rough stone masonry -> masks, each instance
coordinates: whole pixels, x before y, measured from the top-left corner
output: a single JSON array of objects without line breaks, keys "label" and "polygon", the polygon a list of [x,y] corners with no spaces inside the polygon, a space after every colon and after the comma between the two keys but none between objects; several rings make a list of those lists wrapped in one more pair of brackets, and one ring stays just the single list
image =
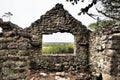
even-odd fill
[{"label": "rough stone masonry", "polygon": [[[105,80],[106,76],[111,80],[120,80],[120,25],[114,25],[113,27],[109,27],[105,29],[97,30],[99,31],[92,32],[85,27],[82,23],[69,14],[67,10],[64,9],[62,4],[56,4],[52,9],[48,11],[37,20],[30,25],[31,26],[24,29],[23,29],[16,25],[10,22],[5,22],[0,19],[0,26],[2,29],[2,33],[0,33],[0,80],[26,80],[29,75],[31,70],[39,70],[60,71],[68,71],[72,73],[74,73],[80,71],[86,71],[90,70],[89,66],[93,67],[93,71],[98,73],[102,73],[103,77],[104,80]],[[41,51],[42,49],[42,36],[45,34],[51,34],[56,33],[59,32],[63,33],[65,32],[70,33],[74,35],[75,50],[75,54],[63,54],[47,55],[43,55]]]}]

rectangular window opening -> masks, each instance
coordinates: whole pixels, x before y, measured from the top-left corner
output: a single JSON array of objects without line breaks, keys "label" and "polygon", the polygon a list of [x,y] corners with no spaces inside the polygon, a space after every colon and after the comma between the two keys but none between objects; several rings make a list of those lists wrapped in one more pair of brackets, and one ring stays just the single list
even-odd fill
[{"label": "rectangular window opening", "polygon": [[69,55],[74,54],[75,54],[75,49],[74,36],[70,33],[62,33],[58,32],[58,33],[49,34],[47,35],[43,35],[42,39],[43,37],[42,42],[42,54],[49,55],[53,54],[51,55],[55,54],[53,55],[59,55],[57,54],[62,55],[71,54]]}]

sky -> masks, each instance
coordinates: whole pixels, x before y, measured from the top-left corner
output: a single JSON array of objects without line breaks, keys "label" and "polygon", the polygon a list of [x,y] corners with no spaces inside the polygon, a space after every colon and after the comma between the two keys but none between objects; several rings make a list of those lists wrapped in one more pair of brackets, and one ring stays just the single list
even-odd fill
[{"label": "sky", "polygon": [[[35,21],[40,18],[41,15],[45,15],[44,14],[55,6],[55,4],[60,3],[62,3],[63,4],[65,9],[68,10],[69,13],[78,20],[82,22],[82,25],[83,23],[86,27],[87,26],[91,23],[96,22],[96,20],[95,20],[90,17],[86,15],[84,15],[78,16],[78,14],[80,10],[80,8],[84,7],[90,2],[80,3],[78,4],[73,6],[71,3],[67,2],[65,1],[67,0],[0,0],[0,19],[1,17],[4,21],[8,21],[8,18],[4,17],[1,16],[5,14],[3,13],[10,12],[14,15],[11,18],[11,22],[12,22],[23,28],[28,27]],[[60,36],[61,34],[63,38],[63,35],[65,37],[64,38],[71,37],[71,41],[69,38],[69,42],[73,42],[73,36],[68,34],[67,36],[66,33],[64,34],[65,35],[59,33],[56,35]],[[89,12],[96,13],[97,13],[94,7],[90,9]],[[44,40],[45,42],[50,41],[48,37],[47,39],[48,36],[46,36]],[[53,39],[57,38],[55,37],[53,37]],[[62,41],[66,41],[68,40],[64,40]],[[54,39],[53,41],[54,43]]]},{"label": "sky", "polygon": [[54,33],[51,35],[52,34],[48,35],[43,35],[43,42],[68,42],[73,43],[74,41],[74,36],[72,34],[68,33],[63,33],[57,32],[59,33]]}]

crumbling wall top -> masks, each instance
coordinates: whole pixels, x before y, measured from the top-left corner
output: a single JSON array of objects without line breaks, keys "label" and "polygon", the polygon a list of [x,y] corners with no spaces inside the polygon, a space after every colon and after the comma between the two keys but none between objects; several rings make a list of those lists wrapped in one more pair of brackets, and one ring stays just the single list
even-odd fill
[{"label": "crumbling wall top", "polygon": [[5,22],[1,19],[0,20],[0,27],[2,28],[3,32],[6,31],[4,32],[8,31],[17,30],[17,31],[22,30],[22,28],[18,26],[17,25],[10,22],[11,21]]},{"label": "crumbling wall top", "polygon": [[83,26],[81,22],[76,19],[70,14],[69,13],[67,10],[65,10],[62,4],[56,4],[55,7],[54,7],[50,10],[45,13],[45,14],[40,17],[41,18],[37,20],[31,24],[31,26],[25,29],[23,29],[30,33],[35,34],[41,32],[43,34],[49,33],[52,32],[69,32],[73,34],[75,34],[75,32],[79,32],[78,31],[82,33],[87,33],[89,31],[84,25]]}]

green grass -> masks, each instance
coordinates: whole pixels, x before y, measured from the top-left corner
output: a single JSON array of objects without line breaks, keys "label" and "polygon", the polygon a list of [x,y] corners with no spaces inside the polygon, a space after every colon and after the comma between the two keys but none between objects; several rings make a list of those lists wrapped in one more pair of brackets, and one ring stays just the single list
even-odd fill
[{"label": "green grass", "polygon": [[43,43],[42,48],[42,53],[45,54],[65,54],[74,53],[74,44],[72,43]]}]

